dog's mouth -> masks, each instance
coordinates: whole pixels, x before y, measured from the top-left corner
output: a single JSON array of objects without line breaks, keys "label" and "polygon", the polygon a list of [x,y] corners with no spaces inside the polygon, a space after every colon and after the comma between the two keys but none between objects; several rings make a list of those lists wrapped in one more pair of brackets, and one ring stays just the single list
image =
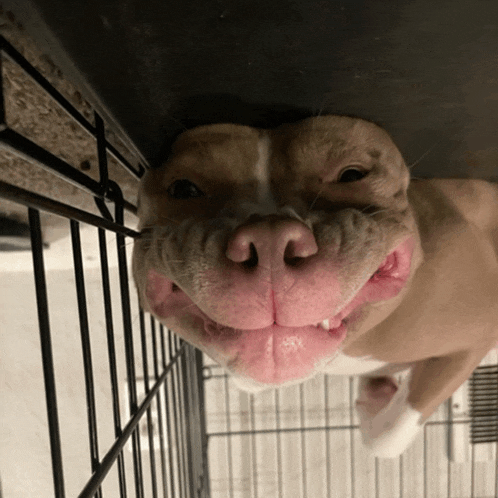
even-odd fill
[{"label": "dog's mouth", "polygon": [[217,361],[238,375],[248,377],[264,384],[278,385],[291,380],[307,377],[323,362],[327,361],[336,354],[347,333],[348,325],[357,318],[364,304],[392,299],[402,290],[409,278],[413,245],[413,239],[407,239],[389,254],[367,281],[343,307],[340,311],[329,317],[306,326],[284,326],[274,322],[260,329],[245,330],[226,326],[215,321],[200,309],[175,282],[153,270],[149,271],[146,294],[153,313],[162,318],[185,314],[195,317],[197,323],[202,324],[195,332],[195,343]]}]

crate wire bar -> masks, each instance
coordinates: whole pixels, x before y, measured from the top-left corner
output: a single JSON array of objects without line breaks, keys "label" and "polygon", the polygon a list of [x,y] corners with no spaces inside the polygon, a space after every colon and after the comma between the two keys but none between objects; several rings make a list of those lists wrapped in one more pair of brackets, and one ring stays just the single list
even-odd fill
[{"label": "crate wire bar", "polygon": [[[95,181],[8,127],[5,117],[3,73],[0,88],[0,147],[15,153],[58,176],[94,197],[102,216],[96,215],[0,181],[0,197],[26,206],[28,211],[46,401],[54,493],[57,498],[65,498],[64,457],[61,445],[61,425],[65,421],[59,415],[49,307],[45,274],[40,209],[69,219],[76,287],[81,349],[83,357],[88,436],[92,474],[78,497],[103,497],[102,483],[113,466],[117,466],[120,497],[127,497],[129,490],[123,452],[130,439],[132,448],[134,497],[145,498],[143,463],[144,454],[138,429],[144,420],[149,443],[150,487],[153,497],[208,497],[207,463],[206,458],[207,438],[204,431],[202,361],[200,353],[150,318],[149,328],[143,312],[139,311],[139,322],[143,379],[145,390],[143,399],[138,399],[136,384],[137,379],[127,261],[127,243],[141,234],[124,226],[124,209],[136,214],[136,207],[124,200],[119,185],[108,178],[107,153],[112,154],[128,173],[138,178],[145,172],[144,159],[136,153],[138,168],[131,165],[114,146],[106,140],[103,118],[94,112],[95,126],[90,123],[18,52],[1,36],[0,51],[20,67],[76,122],[96,139],[100,181]],[[115,441],[105,455],[99,455],[98,424],[95,401],[94,366],[92,362],[91,338],[80,232],[81,223],[98,227],[100,262]],[[115,341],[109,270],[107,231],[116,234],[120,294],[125,346],[126,377],[128,389],[129,419],[123,420],[120,398],[122,394],[117,375],[118,354]],[[155,450],[152,414],[153,403],[157,412],[159,450]],[[108,203],[114,204],[115,214],[110,214]],[[147,352],[152,349],[152,365]]]},{"label": "crate wire bar", "polygon": [[481,443],[485,443],[498,442],[498,365],[489,365],[477,368],[470,380],[471,413],[472,417],[471,436],[472,442],[476,444]]},{"label": "crate wire bar", "polygon": [[[367,455],[361,444],[358,420],[354,410],[354,401],[357,396],[357,386],[353,378],[325,376],[303,384],[259,395],[238,392],[230,379],[222,369],[205,358],[204,367],[207,425],[212,498],[234,498],[268,496],[283,498],[437,498],[498,498],[498,464],[496,458],[498,447],[496,439],[488,439],[486,444],[474,444],[469,435],[473,421],[471,409],[461,418],[451,418],[452,402],[448,401],[432,416],[411,448],[395,460],[375,459]],[[468,450],[468,457],[460,460],[451,451],[452,432],[463,427],[468,430],[461,442]],[[490,352],[489,359],[494,366],[477,368],[474,376],[483,371],[496,373],[498,352]],[[481,389],[497,394],[498,384],[495,377],[480,383]],[[491,405],[496,403],[496,397],[490,397],[488,404],[488,413],[496,430],[496,409],[491,413]],[[475,376],[466,383],[471,390],[476,381]]]}]

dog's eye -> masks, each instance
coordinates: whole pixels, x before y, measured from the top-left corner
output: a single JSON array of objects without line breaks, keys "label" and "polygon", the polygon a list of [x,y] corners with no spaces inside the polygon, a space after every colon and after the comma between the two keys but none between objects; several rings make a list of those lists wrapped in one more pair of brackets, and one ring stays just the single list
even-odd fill
[{"label": "dog's eye", "polygon": [[360,168],[355,166],[356,167],[347,167],[340,173],[338,178],[338,182],[350,182],[359,181],[367,175],[367,172]]},{"label": "dog's eye", "polygon": [[195,184],[190,181],[186,179],[181,179],[173,182],[169,187],[167,191],[169,196],[175,199],[186,199],[200,197],[204,195],[204,194]]}]

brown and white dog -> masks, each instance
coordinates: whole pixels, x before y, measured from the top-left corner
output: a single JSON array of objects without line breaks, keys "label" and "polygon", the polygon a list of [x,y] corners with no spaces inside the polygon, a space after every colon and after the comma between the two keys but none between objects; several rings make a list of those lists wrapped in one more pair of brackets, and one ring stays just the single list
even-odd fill
[{"label": "brown and white dog", "polygon": [[[375,456],[396,457],[409,445],[428,416],[462,384],[498,340],[498,185],[475,180],[412,180],[401,154],[385,131],[368,121],[338,116],[322,116],[268,130],[229,124],[203,126],[185,132],[176,140],[167,163],[145,175],[138,200],[141,234],[134,247],[134,276],[143,308],[227,369],[241,388],[252,391],[302,381],[320,372],[362,376],[358,404],[363,440]],[[399,387],[390,375],[402,371],[409,373]]]}]

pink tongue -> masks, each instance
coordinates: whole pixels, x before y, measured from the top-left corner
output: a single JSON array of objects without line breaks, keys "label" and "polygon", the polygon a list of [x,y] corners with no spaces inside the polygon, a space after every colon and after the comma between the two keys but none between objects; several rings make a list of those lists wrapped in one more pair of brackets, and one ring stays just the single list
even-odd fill
[{"label": "pink tongue", "polygon": [[215,330],[216,324],[206,324],[206,331],[212,336],[212,340],[222,352],[236,360],[228,366],[239,374],[248,376],[259,382],[270,384],[277,384],[290,380],[304,377],[311,373],[319,361],[334,354],[344,337],[346,331],[343,325],[331,331],[326,331],[319,327],[312,326],[302,327],[286,327],[274,325],[259,330],[239,331],[233,329]]}]

